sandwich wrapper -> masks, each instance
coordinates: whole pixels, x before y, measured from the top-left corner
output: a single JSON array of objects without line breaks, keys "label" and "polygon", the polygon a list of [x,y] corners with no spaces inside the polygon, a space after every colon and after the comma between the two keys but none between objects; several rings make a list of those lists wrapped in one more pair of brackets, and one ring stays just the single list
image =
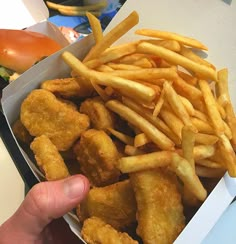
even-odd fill
[{"label": "sandwich wrapper", "polygon": [[[175,32],[198,39],[206,45],[210,50],[206,53],[201,52],[201,55],[214,64],[218,70],[226,67],[229,71],[229,89],[234,108],[236,108],[236,95],[233,91],[235,90],[236,70],[236,35],[233,26],[236,21],[236,1],[204,0],[184,0],[180,1],[170,0],[163,1],[151,0],[141,1],[137,4],[136,0],[127,0],[111,22],[105,31],[107,32],[134,10],[138,11],[140,18],[140,22],[116,43],[123,43],[135,39],[134,30],[140,28],[149,28],[165,30]],[[62,52],[66,50],[71,52],[80,59],[84,57],[94,43],[93,36],[89,35],[81,40],[70,45],[40,62],[31,68],[3,90],[2,105],[4,114],[10,127],[13,122],[18,118],[21,104],[23,100],[31,90],[37,88],[42,81],[49,79],[67,77],[70,75],[70,69],[64,62],[60,56]],[[226,173],[181,233],[174,243],[176,244],[191,243],[202,243],[205,238],[225,210],[233,200],[236,195],[236,179],[232,178]],[[70,226],[73,232],[80,238],[80,225],[77,218],[71,213],[63,216]],[[20,149],[28,164],[39,181],[42,181],[42,175],[31,160],[28,154],[18,144]]]}]

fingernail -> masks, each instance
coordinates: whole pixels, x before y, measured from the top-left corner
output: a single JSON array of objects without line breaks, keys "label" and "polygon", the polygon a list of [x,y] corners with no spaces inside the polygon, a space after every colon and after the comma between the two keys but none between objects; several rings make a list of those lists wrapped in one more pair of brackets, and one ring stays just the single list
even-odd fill
[{"label": "fingernail", "polygon": [[86,181],[85,177],[84,177],[80,175],[76,175],[71,177],[66,180],[65,179],[64,186],[65,194],[70,198],[75,198],[79,196],[83,196],[85,192],[86,188],[86,184],[85,179]]}]

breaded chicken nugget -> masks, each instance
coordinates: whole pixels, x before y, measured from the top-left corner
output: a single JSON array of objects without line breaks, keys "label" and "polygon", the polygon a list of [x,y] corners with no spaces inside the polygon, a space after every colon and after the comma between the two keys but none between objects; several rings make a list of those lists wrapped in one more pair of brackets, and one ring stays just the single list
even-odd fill
[{"label": "breaded chicken nugget", "polygon": [[138,208],[137,215],[138,226],[136,232],[142,239],[144,244],[172,244],[184,227],[185,225],[185,218],[183,212],[183,207],[181,201],[181,196],[178,190],[176,176],[165,169],[152,170],[142,171],[130,174],[130,179],[134,190]]},{"label": "breaded chicken nugget", "polygon": [[26,98],[23,102],[21,106],[20,118],[22,122],[32,136],[37,136],[44,135],[48,136],[53,143],[59,151],[64,151],[68,150],[79,137],[81,133],[89,127],[89,120],[88,116],[80,113],[72,109],[66,104],[64,104],[55,97],[51,92],[41,89],[36,89],[31,92]]},{"label": "breaded chicken nugget", "polygon": [[81,230],[82,238],[89,244],[100,244],[98,243],[105,244],[138,244],[138,242],[132,239],[127,233],[123,232],[119,232],[114,229],[114,228],[97,217],[92,217],[87,219],[86,219],[83,225],[82,232]]},{"label": "breaded chicken nugget", "polygon": [[129,226],[136,221],[136,202],[133,190],[129,180],[128,179],[108,186],[102,187],[95,187],[90,190],[85,200],[81,202],[77,209],[77,214],[79,218],[82,222],[87,218],[94,216],[98,217],[116,229],[120,230]]},{"label": "breaded chicken nugget", "polygon": [[115,114],[106,108],[106,107],[103,101],[100,97],[95,97],[93,98],[89,98],[84,101],[81,105],[80,108],[80,112],[88,115],[90,119],[92,128],[100,130],[104,130],[107,128],[114,128],[115,118]]},{"label": "breaded chicken nugget", "polygon": [[57,96],[60,96],[66,98],[70,98],[79,97],[80,88],[79,84],[76,80],[76,78],[71,78],[65,78],[49,80],[44,81],[41,85],[41,88],[47,90],[51,92]]},{"label": "breaded chicken nugget", "polygon": [[70,175],[66,165],[65,164],[63,159],[58,151],[56,147],[50,140],[47,136],[43,135],[42,136],[36,137],[30,145],[30,147],[34,153],[37,164],[41,170],[44,174],[47,180],[51,181],[52,180],[56,180],[65,178]]},{"label": "breaded chicken nugget", "polygon": [[33,138],[29,133],[25,127],[20,120],[19,118],[18,120],[16,120],[12,126],[12,129],[14,134],[17,139],[26,144],[29,145],[33,139]]},{"label": "breaded chicken nugget", "polygon": [[120,173],[116,166],[119,158],[119,154],[115,145],[109,136],[105,132],[101,130],[89,129],[81,134],[81,138],[77,143],[74,148],[75,154],[77,155],[77,159],[81,166],[81,170],[89,179],[92,185],[97,186],[104,186],[118,181]]}]

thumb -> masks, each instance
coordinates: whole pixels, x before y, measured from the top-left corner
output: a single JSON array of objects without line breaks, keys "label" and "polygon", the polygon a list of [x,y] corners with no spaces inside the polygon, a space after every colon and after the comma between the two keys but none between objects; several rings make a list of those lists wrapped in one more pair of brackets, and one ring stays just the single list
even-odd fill
[{"label": "thumb", "polygon": [[56,181],[46,182],[39,183],[32,188],[27,195],[25,199],[19,208],[16,212],[8,221],[8,230],[11,225],[14,229],[14,233],[25,233],[22,235],[29,236],[38,236],[47,225],[54,219],[58,218],[62,216],[75,207],[86,195],[89,189],[89,183],[86,177],[82,175],[75,175],[65,179]]}]

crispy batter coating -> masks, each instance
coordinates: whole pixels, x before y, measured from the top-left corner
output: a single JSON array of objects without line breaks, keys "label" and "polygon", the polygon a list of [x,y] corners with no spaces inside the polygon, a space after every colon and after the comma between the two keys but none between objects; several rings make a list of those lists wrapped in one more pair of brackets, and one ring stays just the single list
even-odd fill
[{"label": "crispy batter coating", "polygon": [[65,78],[49,80],[44,81],[41,85],[41,88],[49,91],[55,94],[56,96],[60,96],[66,98],[70,98],[79,97],[80,88],[79,84],[76,80],[76,78],[71,78]]},{"label": "crispy batter coating", "polygon": [[59,151],[64,151],[68,150],[79,137],[80,137],[81,133],[89,127],[89,120],[88,116],[80,113],[72,109],[66,104],[64,104],[55,97],[51,92],[41,89],[36,89],[31,92],[23,102],[21,106],[20,118],[22,122],[32,136],[37,136],[44,135],[48,136],[53,143]]},{"label": "crispy batter coating", "polygon": [[138,242],[132,239],[128,234],[124,232],[120,232],[116,231],[113,227],[108,224],[107,224],[97,217],[93,217],[86,219],[83,225],[82,232],[81,230],[82,238],[89,244],[138,244]]},{"label": "crispy batter coating", "polygon": [[18,120],[16,120],[12,126],[12,129],[14,134],[17,139],[26,144],[29,145],[33,139],[33,138],[29,133],[25,127],[20,120],[19,118]]},{"label": "crispy batter coating", "polygon": [[63,159],[58,151],[56,147],[50,140],[47,136],[43,135],[42,136],[36,137],[30,145],[30,147],[34,153],[37,164],[41,170],[44,174],[47,180],[51,181],[52,180],[56,180],[65,178],[70,175],[66,165],[65,164]]},{"label": "crispy batter coating", "polygon": [[85,200],[78,206],[77,210],[77,214],[79,218],[82,222],[87,218],[94,216],[98,217],[116,229],[120,230],[125,228],[129,226],[136,221],[136,202],[133,190],[129,180],[128,179],[123,181],[103,187],[95,187],[90,190]]},{"label": "crispy batter coating", "polygon": [[137,214],[138,226],[136,232],[142,239],[145,244],[172,244],[184,227],[185,223],[185,218],[183,212],[183,207],[181,201],[181,196],[179,192],[176,180],[176,176],[165,169],[159,169],[153,170],[142,171],[130,174],[130,179],[134,190],[138,209]]},{"label": "crispy batter coating", "polygon": [[106,108],[104,103],[102,99],[99,97],[95,97],[93,98],[89,98],[84,101],[81,105],[80,108],[80,112],[88,115],[90,119],[92,128],[100,130],[104,130],[107,128],[114,128],[115,118],[115,114]]},{"label": "crispy batter coating", "polygon": [[118,169],[116,168],[117,162],[119,158],[119,154],[115,145],[109,136],[105,132],[101,130],[90,129],[82,133],[80,140],[74,147],[75,153],[77,155],[77,159],[80,164],[82,172],[87,176],[93,186],[104,186],[118,181],[120,173]]}]

